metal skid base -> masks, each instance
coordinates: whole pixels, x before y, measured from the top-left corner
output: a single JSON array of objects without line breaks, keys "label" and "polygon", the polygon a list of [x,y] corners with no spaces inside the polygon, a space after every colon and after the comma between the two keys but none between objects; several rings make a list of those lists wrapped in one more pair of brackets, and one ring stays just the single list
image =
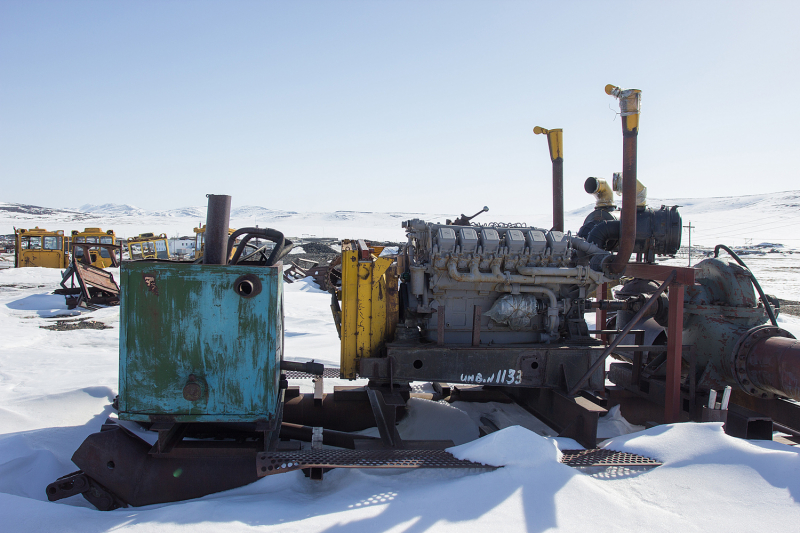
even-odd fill
[{"label": "metal skid base", "polygon": [[190,499],[248,484],[258,479],[253,465],[259,448],[243,443],[227,442],[228,446],[221,447],[221,442],[202,442],[206,446],[176,447],[169,453],[152,453],[154,447],[120,426],[106,423],[106,430],[88,436],[73,455],[72,460],[82,470],[48,485],[45,492],[51,502],[80,493],[99,510],[111,510],[119,507],[148,505]]}]

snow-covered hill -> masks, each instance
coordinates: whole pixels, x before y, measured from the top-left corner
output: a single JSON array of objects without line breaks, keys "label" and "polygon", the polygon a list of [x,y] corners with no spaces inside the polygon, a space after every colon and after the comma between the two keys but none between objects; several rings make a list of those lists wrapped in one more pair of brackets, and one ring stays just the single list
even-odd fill
[{"label": "snow-covered hill", "polygon": [[[683,244],[688,243],[690,222],[692,245],[711,246],[720,243],[737,246],[767,242],[783,244],[786,248],[800,248],[800,235],[796,230],[800,221],[800,190],[735,197],[649,199],[649,205],[656,208],[662,205],[679,205],[684,227]],[[145,232],[166,233],[171,236],[192,234],[192,227],[205,222],[206,210],[204,205],[190,206],[161,211],[148,211],[138,207],[122,204],[84,205],[76,209],[59,209],[19,204],[0,203],[0,233],[12,233],[12,227],[38,226],[43,228],[68,230],[95,227],[115,230],[118,236],[127,237]],[[409,211],[390,211],[397,206],[387,206],[387,211],[357,211],[301,212],[238,204],[247,201],[246,197],[234,197],[231,215],[231,227],[259,226],[276,228],[289,236],[299,237],[306,236],[403,241],[402,221],[413,217],[437,222],[456,217],[461,213],[425,213]],[[550,199],[542,196],[538,203],[532,201],[530,213],[509,213],[500,206],[490,206],[490,212],[477,217],[476,221],[521,222],[541,227],[551,227]],[[577,231],[586,215],[592,211],[594,203],[588,202],[583,206],[566,212],[566,229]]]}]

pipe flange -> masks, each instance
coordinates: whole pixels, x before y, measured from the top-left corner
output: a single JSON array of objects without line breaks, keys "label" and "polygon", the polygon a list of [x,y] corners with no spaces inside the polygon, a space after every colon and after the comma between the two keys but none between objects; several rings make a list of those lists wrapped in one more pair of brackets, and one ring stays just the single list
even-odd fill
[{"label": "pipe flange", "polygon": [[755,344],[764,339],[770,337],[782,337],[795,339],[794,335],[784,329],[770,325],[761,325],[750,329],[741,336],[733,348],[731,365],[732,371],[741,390],[751,395],[764,399],[774,399],[780,396],[760,388],[752,382],[747,372],[747,362],[750,351]]}]

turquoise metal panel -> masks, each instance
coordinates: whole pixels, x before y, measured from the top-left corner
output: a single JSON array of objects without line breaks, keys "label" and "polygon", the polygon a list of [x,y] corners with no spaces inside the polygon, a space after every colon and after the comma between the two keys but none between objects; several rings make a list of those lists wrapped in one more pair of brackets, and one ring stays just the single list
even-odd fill
[{"label": "turquoise metal panel", "polygon": [[[269,267],[206,265],[141,261],[122,264],[121,268],[120,375],[119,415],[121,419],[145,421],[164,418],[178,422],[223,422],[268,420],[277,418],[279,364],[282,354],[282,265]],[[255,275],[261,284],[261,292],[249,298],[241,296],[234,288],[236,279],[245,274]],[[191,383],[189,399],[184,396],[184,389]],[[192,391],[199,397],[192,401]]]}]

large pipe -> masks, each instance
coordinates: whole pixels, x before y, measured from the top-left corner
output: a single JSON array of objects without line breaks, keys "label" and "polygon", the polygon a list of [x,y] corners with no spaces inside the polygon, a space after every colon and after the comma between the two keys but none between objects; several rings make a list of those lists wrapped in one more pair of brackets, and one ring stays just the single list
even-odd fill
[{"label": "large pipe", "polygon": [[[642,208],[647,206],[647,189],[637,178],[636,183],[636,204],[637,208]],[[612,180],[612,190],[622,195],[623,177],[621,173],[614,173]]]},{"label": "large pipe", "polygon": [[769,336],[758,341],[751,347],[746,357],[746,374],[753,386],[746,390],[751,394],[756,394],[760,391],[767,391],[777,395],[800,401],[800,341],[782,336]]},{"label": "large pipe", "polygon": [[636,203],[637,181],[637,143],[639,122],[641,91],[634,89],[624,90],[612,85],[607,85],[605,89],[606,93],[619,99],[623,134],[623,182],[622,186],[621,231],[619,250],[612,262],[610,267],[612,272],[619,273],[623,272],[629,260],[634,248],[636,232]]},{"label": "large pipe", "polygon": [[614,207],[613,194],[612,188],[609,185],[605,180],[593,177],[588,177],[583,185],[586,192],[596,197],[596,208],[610,207]]},{"label": "large pipe", "polygon": [[553,202],[553,231],[564,232],[563,183],[563,133],[562,129],[556,129],[548,130],[537,126],[533,130],[535,134],[547,134],[550,157],[552,162]]},{"label": "large pipe", "polygon": [[[594,271],[588,268],[563,269],[563,271],[571,273],[564,276],[561,268],[555,267],[540,270],[539,267],[518,267],[519,272],[531,272],[531,275],[517,275],[500,271],[500,259],[496,258],[491,262],[491,273],[480,272],[477,260],[470,263],[470,273],[458,272],[457,267],[457,260],[450,260],[447,264],[447,271],[450,278],[458,282],[481,283],[502,283],[528,285],[549,284],[582,284],[599,283],[602,273]],[[571,272],[580,273],[580,276],[572,277]]]},{"label": "large pipe", "polygon": [[231,196],[208,194],[208,203],[206,229],[204,238],[204,242],[203,264],[223,265],[227,264],[227,250],[229,226]]}]

